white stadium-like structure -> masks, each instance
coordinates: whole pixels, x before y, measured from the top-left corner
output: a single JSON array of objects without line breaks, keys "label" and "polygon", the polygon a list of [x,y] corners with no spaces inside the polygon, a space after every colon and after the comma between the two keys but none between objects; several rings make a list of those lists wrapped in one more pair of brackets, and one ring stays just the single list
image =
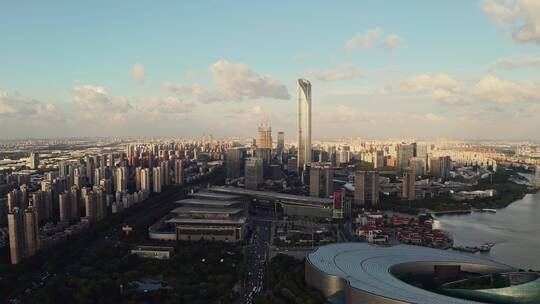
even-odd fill
[{"label": "white stadium-like structure", "polygon": [[462,271],[474,273],[486,274],[516,271],[512,267],[486,259],[460,253],[410,245],[378,246],[365,243],[339,243],[320,247],[306,257],[305,277],[307,284],[320,290],[327,298],[340,294],[345,304],[413,303],[424,304],[452,304],[479,303],[474,301],[450,297],[413,286],[399,279],[401,275],[409,273],[425,274],[434,273],[434,269],[438,267],[458,267]]}]

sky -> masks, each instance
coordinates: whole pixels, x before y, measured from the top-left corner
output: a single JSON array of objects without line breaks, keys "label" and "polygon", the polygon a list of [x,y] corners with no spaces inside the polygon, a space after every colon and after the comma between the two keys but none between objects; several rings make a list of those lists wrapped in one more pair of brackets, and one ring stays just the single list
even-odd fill
[{"label": "sky", "polygon": [[284,131],[288,141],[296,138],[298,78],[308,78],[312,84],[312,137],[316,139],[354,137],[370,139],[405,138],[499,139],[540,140],[540,0],[369,1],[2,1],[0,16],[0,139],[96,136],[160,136],[193,137],[211,134],[217,137],[255,136],[258,124],[269,121],[274,131]]}]

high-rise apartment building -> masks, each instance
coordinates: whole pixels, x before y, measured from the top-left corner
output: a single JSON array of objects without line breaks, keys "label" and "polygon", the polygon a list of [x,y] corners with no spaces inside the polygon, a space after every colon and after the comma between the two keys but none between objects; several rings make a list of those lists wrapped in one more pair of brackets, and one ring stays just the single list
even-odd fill
[{"label": "high-rise apartment building", "polygon": [[170,172],[169,161],[167,160],[160,162],[160,171],[162,180],[162,184],[163,186],[167,186],[171,184],[170,181]]},{"label": "high-rise apartment building", "polygon": [[154,167],[153,170],[152,174],[153,184],[153,192],[160,193],[161,193],[162,189],[162,179],[161,168],[159,167]]},{"label": "high-rise apartment building", "polygon": [[128,177],[127,172],[127,168],[125,167],[120,167],[116,169],[115,184],[115,191],[118,192],[123,192],[127,191],[127,181]]},{"label": "high-rise apartment building", "polygon": [[29,257],[35,255],[39,248],[39,239],[38,220],[37,213],[35,209],[31,206],[25,210],[24,215],[24,223],[25,243],[24,248],[25,246],[25,257]]},{"label": "high-rise apartment building", "polygon": [[8,234],[9,238],[10,254],[11,264],[18,264],[23,260],[24,256],[25,237],[24,224],[24,215],[21,209],[14,207],[8,214]]},{"label": "high-rise apartment building", "polygon": [[174,163],[174,179],[175,185],[182,186],[184,182],[184,176],[183,169],[184,171],[183,165],[183,161],[180,159],[176,159]]},{"label": "high-rise apartment building", "polygon": [[334,175],[334,171],[331,165],[325,164],[311,163],[311,165],[309,168],[310,174],[309,181],[310,189],[310,196],[323,197],[328,197],[332,195],[334,191],[333,183]]},{"label": "high-rise apartment building", "polygon": [[539,187],[540,189],[540,165],[536,165],[535,169],[535,173],[534,182],[535,187]]},{"label": "high-rise apartment building", "polygon": [[379,203],[379,194],[380,190],[379,179],[379,173],[376,171],[369,171],[355,170],[355,180],[354,203],[357,206],[363,206],[369,208],[371,208]]},{"label": "high-rise apartment building", "polygon": [[87,219],[90,223],[96,222],[97,220],[97,204],[96,193],[92,191],[88,190],[87,191],[83,191],[83,197],[85,208],[85,215]]},{"label": "high-rise apartment building", "polygon": [[17,189],[13,189],[12,191],[8,192],[7,197],[7,202],[8,212],[12,212],[13,209],[17,207],[18,208],[22,207],[21,206],[20,201],[21,201],[20,196],[21,195],[19,190]]},{"label": "high-rise apartment building", "polygon": [[409,168],[405,168],[403,176],[402,189],[402,200],[413,200],[416,198],[415,189],[415,183],[416,179],[415,174],[413,169]]},{"label": "high-rise apartment building", "polygon": [[135,172],[135,185],[136,191],[140,191],[141,189],[141,175],[142,167],[136,167]]},{"label": "high-rise apartment building", "polygon": [[141,170],[141,191],[149,193],[151,192],[151,187],[152,183],[151,182],[151,178],[150,169],[146,168]]},{"label": "high-rise apartment building", "polygon": [[59,218],[61,222],[67,222],[72,219],[72,206],[71,199],[72,197],[70,192],[66,191],[67,192],[60,193],[59,196]]},{"label": "high-rise apartment building", "polygon": [[39,166],[40,161],[39,154],[40,153],[35,152],[31,152],[30,155],[28,165],[30,168],[31,169],[37,169]]},{"label": "high-rise apartment building", "polygon": [[311,91],[311,83],[305,79],[298,79],[298,145],[297,166],[299,171],[303,170],[304,166],[312,161],[311,143],[311,104],[312,100]]},{"label": "high-rise apartment building", "polygon": [[81,215],[83,209],[80,191],[77,187],[72,187],[70,192],[71,200],[71,218],[74,219],[79,219]]},{"label": "high-rise apartment building", "polygon": [[263,171],[263,159],[259,158],[247,158],[245,165],[245,188],[253,190],[257,190],[258,186],[264,182]]},{"label": "high-rise apartment building", "polygon": [[375,169],[384,167],[385,165],[385,161],[384,152],[379,150],[380,151],[375,151],[373,154],[373,166]]}]

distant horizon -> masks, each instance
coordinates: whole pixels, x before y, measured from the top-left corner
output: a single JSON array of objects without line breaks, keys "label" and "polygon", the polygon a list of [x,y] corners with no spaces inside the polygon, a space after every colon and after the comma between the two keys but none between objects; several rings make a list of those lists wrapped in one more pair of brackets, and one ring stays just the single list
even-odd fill
[{"label": "distant horizon", "polygon": [[[236,139],[241,140],[250,140],[258,137],[256,135],[250,136],[228,136],[218,137],[211,134],[207,134],[205,135],[184,137],[180,136],[148,136],[144,137],[132,136],[85,136],[63,137],[40,137],[33,138],[29,137],[25,138],[0,138],[0,142],[11,141],[15,142],[29,140],[29,141],[66,140],[83,140],[87,139],[91,140],[104,139],[137,140],[162,140],[164,139],[179,140],[203,139],[201,138],[211,136],[216,140],[232,140]],[[540,140],[528,139],[514,139],[464,138],[410,138],[376,138],[356,137],[317,138],[313,138],[312,142],[327,141],[345,141],[349,140],[372,141],[380,141],[427,142],[445,141],[460,142],[480,142],[484,141],[502,143],[516,143],[521,142],[536,143],[540,143]],[[285,137],[286,142],[295,142],[295,139],[290,139]],[[277,142],[277,130],[272,134],[276,133],[276,137],[273,137],[273,142]]]}]

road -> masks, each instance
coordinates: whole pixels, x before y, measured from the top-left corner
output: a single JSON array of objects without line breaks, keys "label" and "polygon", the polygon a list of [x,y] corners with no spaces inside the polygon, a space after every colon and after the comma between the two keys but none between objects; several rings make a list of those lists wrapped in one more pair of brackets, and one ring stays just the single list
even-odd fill
[{"label": "road", "polygon": [[253,232],[246,248],[247,264],[248,262],[246,279],[244,283],[244,288],[243,303],[247,304],[251,304],[254,297],[264,289],[264,278],[266,265],[269,258],[271,219],[271,213],[260,213],[255,216],[252,223],[253,227]]}]

